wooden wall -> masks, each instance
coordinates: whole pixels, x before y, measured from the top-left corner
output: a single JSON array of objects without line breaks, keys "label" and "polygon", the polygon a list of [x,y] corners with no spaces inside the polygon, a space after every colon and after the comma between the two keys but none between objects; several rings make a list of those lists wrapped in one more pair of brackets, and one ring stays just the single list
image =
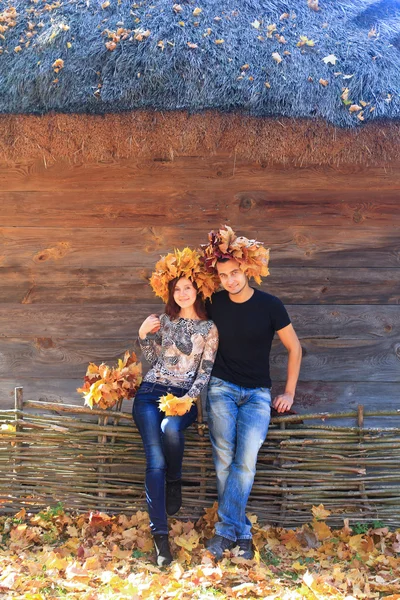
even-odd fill
[{"label": "wooden wall", "polygon": [[[175,247],[204,243],[208,231],[226,223],[244,235],[255,236],[271,248],[271,274],[262,288],[280,297],[287,306],[302,343],[304,358],[296,403],[298,411],[343,410],[361,403],[375,408],[400,407],[400,203],[400,164],[384,168],[284,168],[244,162],[229,155],[209,156],[181,156],[169,161],[158,159],[136,162],[132,160],[81,165],[30,163],[0,166],[0,407],[12,406],[14,385],[24,385],[26,398],[68,402],[81,402],[74,389],[80,384],[89,361],[113,361],[131,346],[141,320],[149,313],[162,309],[146,281],[159,255]],[[277,342],[272,357],[275,391],[282,389],[285,372],[285,352]]]}]

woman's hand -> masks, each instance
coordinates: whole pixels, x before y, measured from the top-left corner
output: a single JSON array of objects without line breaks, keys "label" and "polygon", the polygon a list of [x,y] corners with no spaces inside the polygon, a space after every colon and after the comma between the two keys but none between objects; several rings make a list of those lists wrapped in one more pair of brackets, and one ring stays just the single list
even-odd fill
[{"label": "woman's hand", "polygon": [[160,320],[158,316],[154,314],[148,316],[142,324],[139,329],[139,335],[140,339],[145,339],[148,333],[155,333],[159,330],[161,325]]}]

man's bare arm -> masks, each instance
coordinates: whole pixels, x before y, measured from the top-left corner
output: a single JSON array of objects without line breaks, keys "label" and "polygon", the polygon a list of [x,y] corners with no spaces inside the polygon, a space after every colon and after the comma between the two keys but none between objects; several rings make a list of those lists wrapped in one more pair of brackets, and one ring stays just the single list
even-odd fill
[{"label": "man's bare arm", "polygon": [[302,351],[300,343],[292,324],[289,325],[276,332],[288,352],[287,378],[284,393],[277,396],[271,405],[280,413],[290,409],[293,403],[295,392],[300,370]]}]

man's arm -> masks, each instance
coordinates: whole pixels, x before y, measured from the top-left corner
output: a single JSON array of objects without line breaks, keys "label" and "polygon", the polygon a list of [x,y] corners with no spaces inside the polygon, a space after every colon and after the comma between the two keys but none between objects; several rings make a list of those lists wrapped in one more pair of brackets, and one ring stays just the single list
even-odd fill
[{"label": "man's arm", "polygon": [[299,376],[302,353],[301,346],[292,324],[290,324],[276,332],[288,352],[287,378],[284,393],[277,396],[271,405],[280,413],[290,409],[293,403],[297,381]]}]

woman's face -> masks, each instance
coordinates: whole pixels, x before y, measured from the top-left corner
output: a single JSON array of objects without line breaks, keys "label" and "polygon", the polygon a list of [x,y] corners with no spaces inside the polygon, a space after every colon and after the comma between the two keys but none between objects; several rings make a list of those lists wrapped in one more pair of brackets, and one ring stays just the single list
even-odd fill
[{"label": "woman's face", "polygon": [[195,301],[197,296],[197,292],[192,283],[189,279],[185,278],[180,278],[176,284],[173,296],[175,301],[180,308],[189,308],[193,305]]}]

